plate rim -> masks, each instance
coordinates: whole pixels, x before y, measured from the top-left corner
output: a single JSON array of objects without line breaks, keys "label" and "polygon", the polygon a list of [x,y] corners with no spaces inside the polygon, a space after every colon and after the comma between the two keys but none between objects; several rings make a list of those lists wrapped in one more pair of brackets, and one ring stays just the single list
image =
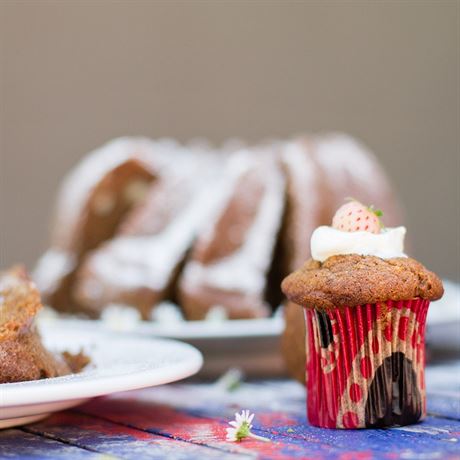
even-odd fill
[{"label": "plate rim", "polygon": [[53,324],[73,325],[103,332],[114,333],[123,333],[140,337],[148,337],[182,341],[195,340],[220,340],[243,339],[259,337],[279,337],[283,331],[285,323],[283,316],[277,316],[268,318],[227,320],[222,322],[215,322],[202,320],[196,321],[185,321],[170,323],[166,323],[150,321],[140,321],[131,328],[121,331],[111,327],[101,319],[89,319],[74,317],[45,318],[40,320],[40,324],[46,326]]},{"label": "plate rim", "polygon": [[[167,365],[163,368],[148,369],[136,372],[136,377],[133,382],[133,374],[124,374],[116,376],[101,376],[82,380],[78,379],[72,380],[67,376],[56,377],[48,379],[0,384],[0,408],[9,408],[33,405],[47,404],[56,402],[104,396],[118,392],[129,391],[166,384],[187,378],[197,373],[202,367],[204,362],[202,353],[192,345],[171,339],[161,338],[134,337],[129,334],[121,334],[128,340],[148,342],[153,346],[158,343],[173,345],[186,353],[186,359],[180,362]],[[45,385],[50,380],[54,381],[52,386]],[[96,380],[98,385],[93,388]],[[160,369],[162,375],[157,375]],[[155,377],[151,376],[154,371]],[[76,376],[79,374],[70,374]]]}]

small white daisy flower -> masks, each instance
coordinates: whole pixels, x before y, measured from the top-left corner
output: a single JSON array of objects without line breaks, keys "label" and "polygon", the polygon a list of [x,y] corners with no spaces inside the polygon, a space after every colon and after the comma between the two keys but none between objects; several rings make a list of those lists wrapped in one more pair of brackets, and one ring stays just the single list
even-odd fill
[{"label": "small white daisy flower", "polygon": [[252,414],[247,410],[242,410],[241,413],[235,413],[235,419],[229,422],[230,427],[226,429],[227,432],[226,441],[239,442],[246,437],[250,437],[257,440],[268,442],[270,442],[270,439],[260,436],[256,435],[251,432],[252,425],[252,421],[254,418],[254,414]]}]

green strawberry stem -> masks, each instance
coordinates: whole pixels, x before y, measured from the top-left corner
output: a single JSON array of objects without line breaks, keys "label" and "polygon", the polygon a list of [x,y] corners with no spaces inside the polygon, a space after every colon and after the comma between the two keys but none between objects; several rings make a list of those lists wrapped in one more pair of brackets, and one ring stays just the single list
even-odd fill
[{"label": "green strawberry stem", "polygon": [[375,214],[378,218],[379,223],[381,228],[385,228],[384,227],[381,217],[383,217],[383,211],[379,209],[375,209],[374,205],[369,205],[371,206],[368,206],[369,211],[370,211]]},{"label": "green strawberry stem", "polygon": [[[374,205],[367,206],[367,208],[370,212],[371,212],[375,214],[378,218],[380,226],[381,229],[385,228],[382,221],[381,217],[383,217],[383,211],[379,209],[375,209]],[[360,201],[353,197],[349,197],[351,196],[345,198],[345,201],[354,201],[358,203],[362,204]]]}]

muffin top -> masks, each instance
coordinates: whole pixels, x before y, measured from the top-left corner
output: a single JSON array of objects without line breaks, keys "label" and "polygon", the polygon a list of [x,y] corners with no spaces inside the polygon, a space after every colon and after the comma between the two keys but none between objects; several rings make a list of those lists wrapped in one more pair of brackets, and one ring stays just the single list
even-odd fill
[{"label": "muffin top", "polygon": [[435,275],[414,259],[406,257],[391,258],[386,260],[375,256],[366,256],[353,254],[331,256],[322,262],[311,259],[305,263],[303,267],[291,274],[283,280],[282,289],[288,299],[302,306],[320,309],[378,303],[388,300],[406,300],[418,297],[431,300],[439,299],[443,293],[442,281]]},{"label": "muffin top", "polygon": [[389,300],[397,301],[418,298],[430,300],[437,300],[444,294],[441,280],[417,261],[406,256],[403,251],[404,236],[406,231],[404,227],[392,228],[384,228],[380,220],[381,212],[353,200],[340,208],[334,216],[332,227],[323,226],[316,229],[312,236],[311,243],[312,258],[302,267],[285,278],[282,283],[282,290],[288,299],[304,307],[321,309],[379,303]]}]

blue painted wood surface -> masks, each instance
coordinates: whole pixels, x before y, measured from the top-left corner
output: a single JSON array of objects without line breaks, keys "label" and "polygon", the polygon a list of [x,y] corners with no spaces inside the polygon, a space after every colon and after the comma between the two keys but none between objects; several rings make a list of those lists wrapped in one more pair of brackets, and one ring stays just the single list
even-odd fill
[{"label": "blue painted wood surface", "polygon": [[[431,367],[427,370],[428,418],[419,424],[401,428],[351,431],[321,429],[309,426],[305,416],[305,389],[292,380],[245,382],[231,392],[216,384],[194,383],[182,383],[100,398],[74,409],[56,414],[45,420],[25,427],[0,431],[0,458],[71,459],[92,458],[160,459],[164,458],[185,459],[234,459],[245,458],[284,459],[291,458],[335,460],[400,459],[460,459],[460,362]],[[272,443],[248,440],[237,443],[226,442],[225,438],[227,423],[240,408],[255,411],[254,432],[270,438]]]}]

